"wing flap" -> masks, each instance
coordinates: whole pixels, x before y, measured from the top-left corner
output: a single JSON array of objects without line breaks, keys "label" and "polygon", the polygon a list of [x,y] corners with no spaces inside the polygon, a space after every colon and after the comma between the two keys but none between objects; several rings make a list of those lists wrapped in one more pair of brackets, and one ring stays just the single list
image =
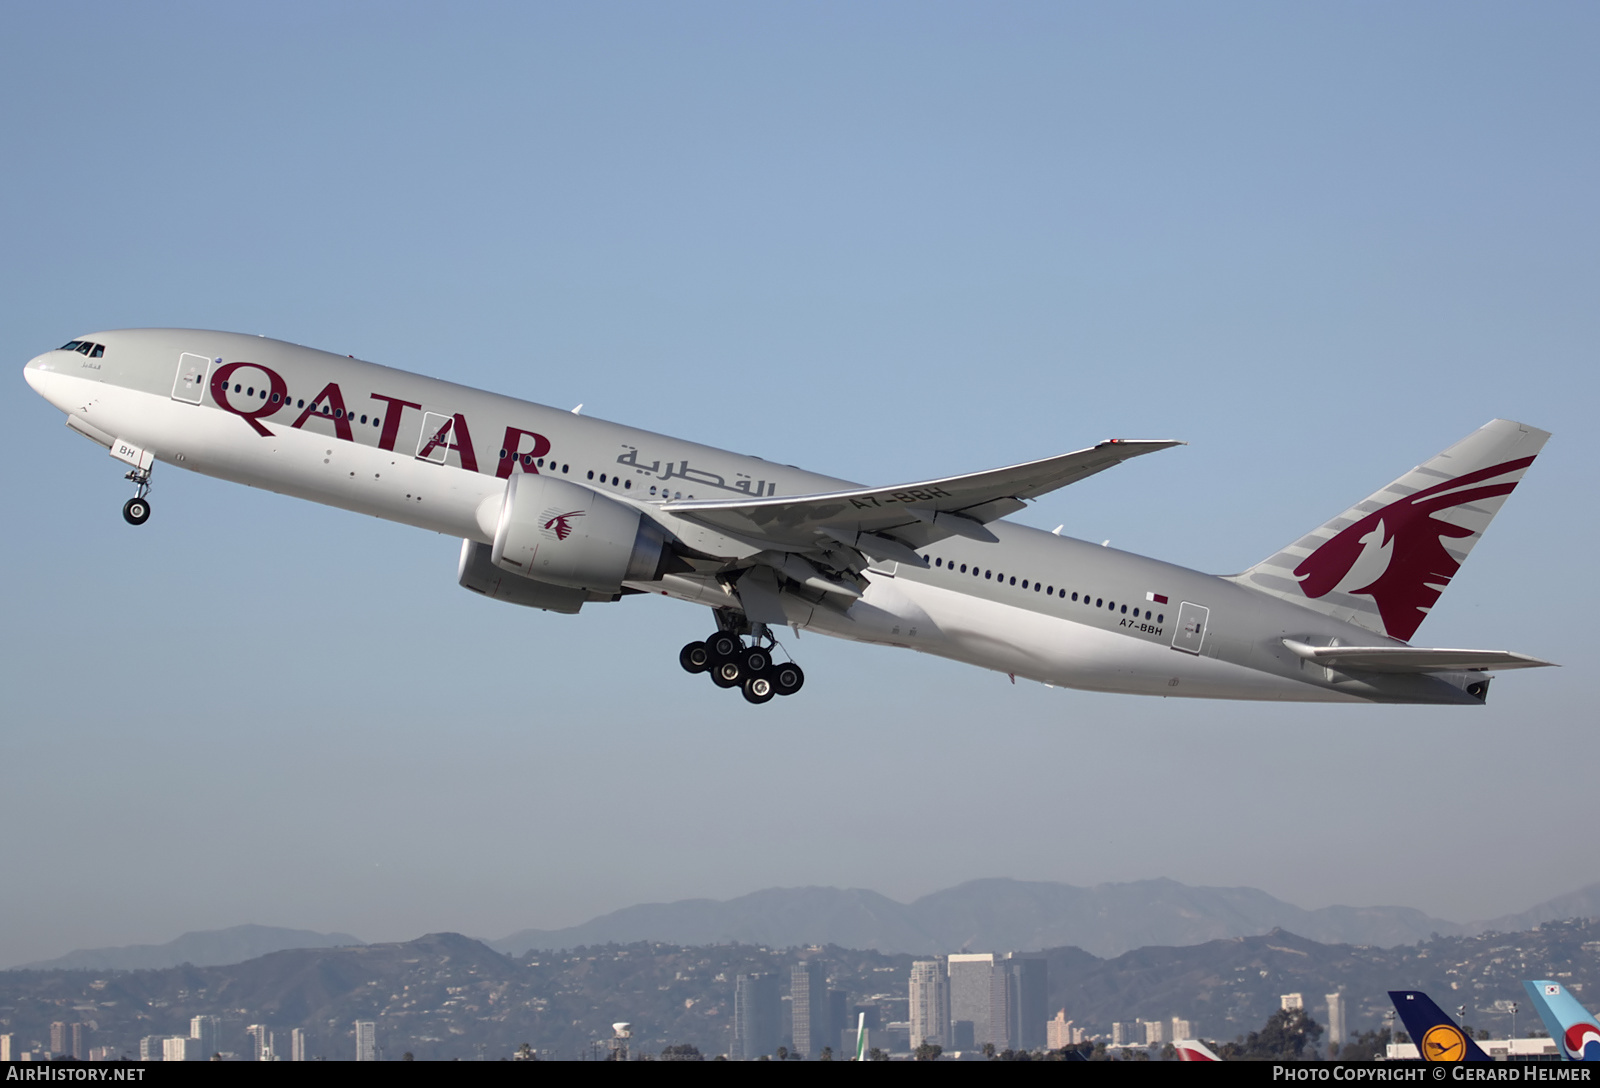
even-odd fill
[{"label": "wing flap", "polygon": [[1556,667],[1554,663],[1510,651],[1390,646],[1346,646],[1316,647],[1291,639],[1283,639],[1284,645],[1299,657],[1325,666],[1377,672],[1404,673],[1499,670],[1539,667]]},{"label": "wing flap", "polygon": [[1013,466],[916,483],[798,496],[776,496],[754,500],[680,500],[663,504],[662,510],[718,529],[802,550],[816,546],[818,536],[861,533],[898,534],[911,546],[922,546],[954,535],[994,539],[981,525],[1022,508],[1022,502],[1091,476],[1134,457],[1183,444],[1172,440],[1112,440],[1082,450]]}]

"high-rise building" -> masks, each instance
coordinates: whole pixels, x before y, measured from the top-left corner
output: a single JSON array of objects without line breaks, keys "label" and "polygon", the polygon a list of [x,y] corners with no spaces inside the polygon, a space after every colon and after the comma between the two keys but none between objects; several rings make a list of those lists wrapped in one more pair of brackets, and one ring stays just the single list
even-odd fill
[{"label": "high-rise building", "polygon": [[739,974],[736,980],[734,1007],[734,1034],[731,1055],[735,1060],[751,1060],[774,1052],[779,1044],[780,1018],[780,1003],[777,976],[769,974]]},{"label": "high-rise building", "polygon": [[273,1033],[267,1026],[259,1024],[253,1024],[246,1027],[246,1033],[250,1041],[250,1055],[252,1061],[275,1061]]},{"label": "high-rise building", "polygon": [[355,1021],[356,1045],[356,1061],[377,1061],[376,1025],[374,1021]]},{"label": "high-rise building", "polygon": [[1280,1006],[1282,1011],[1304,1010],[1304,999],[1303,994],[1298,993],[1285,994],[1280,996]]},{"label": "high-rise building", "polygon": [[1057,1015],[1046,1024],[1046,1044],[1049,1049],[1056,1050],[1073,1044],[1077,1041],[1073,1036],[1074,1021],[1067,1019],[1064,1008],[1058,1011]]},{"label": "high-rise building", "polygon": [[1326,994],[1328,1010],[1327,1041],[1329,1046],[1342,1045],[1346,1031],[1346,1013],[1344,999],[1342,993]]},{"label": "high-rise building", "polygon": [[1174,1017],[1171,1020],[1171,1037],[1173,1041],[1196,1038],[1192,1022],[1186,1019]]},{"label": "high-rise building", "polygon": [[813,959],[797,963],[791,971],[791,1007],[793,1052],[801,1057],[814,1059],[819,1057],[824,1046],[832,1046],[828,1034],[828,1001],[824,966],[820,961]]},{"label": "high-rise building", "polygon": [[91,1045],[91,1028],[89,1024],[82,1022],[74,1022],[71,1027],[71,1052],[73,1057],[81,1061],[87,1060]]},{"label": "high-rise building", "polygon": [[296,1027],[291,1033],[291,1061],[303,1062],[309,1060],[307,1053],[307,1040],[305,1030]]},{"label": "high-rise building", "polygon": [[[947,956],[950,1021],[967,1021],[973,1025],[973,1044],[976,1048],[990,1042],[1001,1048],[997,1035],[1004,1035],[1005,1017],[1001,1017],[999,1034],[993,1028],[993,1007],[995,999],[995,956],[989,953],[978,954],[963,953]],[[999,993],[1004,994],[1003,983]]]},{"label": "high-rise building", "polygon": [[196,1016],[191,1018],[190,1036],[197,1040],[202,1060],[209,1060],[212,1055],[221,1051],[220,1036],[221,1023],[219,1018],[214,1016]]},{"label": "high-rise building", "polygon": [[70,1032],[69,1025],[63,1021],[51,1022],[50,1029],[50,1049],[53,1056],[59,1057],[66,1056],[70,1050]]},{"label": "high-rise building", "polygon": [[1009,953],[998,966],[1003,973],[1005,982],[1006,1045],[1014,1049],[1033,1051],[1046,1046],[1047,994],[1047,962],[1041,957]]},{"label": "high-rise building", "polygon": [[949,1027],[950,1021],[949,990],[945,964],[938,960],[917,960],[911,966],[909,993],[909,1047],[914,1050],[925,1043],[938,1045],[946,1049],[953,1049]]},{"label": "high-rise building", "polygon": [[0,1034],[0,1062],[10,1062],[18,1060],[14,1034]]},{"label": "high-rise building", "polygon": [[1153,1046],[1162,1044],[1168,1041],[1166,1037],[1167,1022],[1163,1021],[1142,1021],[1144,1032],[1144,1042],[1146,1046]]},{"label": "high-rise building", "polygon": [[140,1061],[164,1061],[164,1050],[165,1036],[151,1035],[141,1037],[139,1044],[139,1051]]}]

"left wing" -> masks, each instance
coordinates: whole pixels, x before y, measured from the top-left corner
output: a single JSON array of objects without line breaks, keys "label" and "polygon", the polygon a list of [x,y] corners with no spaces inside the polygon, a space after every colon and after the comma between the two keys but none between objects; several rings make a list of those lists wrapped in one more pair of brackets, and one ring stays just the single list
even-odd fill
[{"label": "left wing", "polygon": [[663,503],[662,510],[782,551],[805,552],[844,545],[872,557],[925,565],[914,550],[954,535],[990,542],[997,540],[983,525],[1024,508],[1024,501],[1081,480],[1136,456],[1183,444],[1172,440],[1136,441],[1112,439],[1080,451],[1008,467],[910,484],[796,496],[777,496],[753,500],[682,500]]}]

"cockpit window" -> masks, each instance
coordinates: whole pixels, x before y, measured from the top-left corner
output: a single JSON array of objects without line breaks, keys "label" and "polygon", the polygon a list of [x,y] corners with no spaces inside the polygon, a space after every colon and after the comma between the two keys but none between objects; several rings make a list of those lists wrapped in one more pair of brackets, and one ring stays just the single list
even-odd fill
[{"label": "cockpit window", "polygon": [[103,345],[96,344],[89,354],[91,358],[102,358],[105,350]]},{"label": "cockpit window", "polygon": [[83,341],[74,340],[65,344],[58,350],[71,351],[78,350]]},{"label": "cockpit window", "polygon": [[81,342],[76,350],[81,354],[88,355],[94,346],[91,342]]},{"label": "cockpit window", "polygon": [[67,343],[57,350],[74,351],[93,358],[100,358],[104,356],[105,346],[88,341],[75,340]]}]

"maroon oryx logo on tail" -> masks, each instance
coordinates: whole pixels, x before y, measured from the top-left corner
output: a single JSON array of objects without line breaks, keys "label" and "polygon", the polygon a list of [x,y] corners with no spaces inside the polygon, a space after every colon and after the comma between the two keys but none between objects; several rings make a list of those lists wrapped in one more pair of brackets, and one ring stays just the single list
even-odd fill
[{"label": "maroon oryx logo on tail", "polygon": [[1530,466],[1534,457],[1506,461],[1422,490],[1380,508],[1343,529],[1304,559],[1294,570],[1305,596],[1318,599],[1336,588],[1369,551],[1389,553],[1383,569],[1363,587],[1346,589],[1348,593],[1368,595],[1375,601],[1388,635],[1408,641],[1460,566],[1444,547],[1441,539],[1471,537],[1474,531],[1432,517],[1432,513],[1511,493],[1516,481],[1473,486]]},{"label": "maroon oryx logo on tail", "polygon": [[554,535],[559,540],[565,540],[574,529],[569,519],[582,516],[587,512],[582,510],[576,510],[550,516],[542,525],[543,530]]}]

